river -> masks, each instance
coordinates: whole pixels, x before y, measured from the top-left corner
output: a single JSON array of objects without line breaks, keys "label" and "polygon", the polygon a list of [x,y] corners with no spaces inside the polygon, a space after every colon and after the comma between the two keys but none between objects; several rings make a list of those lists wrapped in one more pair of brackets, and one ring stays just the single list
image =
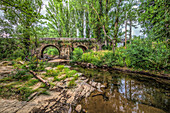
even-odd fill
[{"label": "river", "polygon": [[124,73],[119,71],[109,70],[111,71],[100,69],[86,69],[79,67],[72,67],[72,69],[74,69],[82,73],[92,81],[99,82],[105,85],[106,87],[98,91],[98,89],[94,92],[87,98],[82,99],[79,103],[80,104],[81,104],[85,112],[92,113],[145,113],[170,113],[170,86],[165,85],[167,84],[162,84],[147,76],[138,74]]}]

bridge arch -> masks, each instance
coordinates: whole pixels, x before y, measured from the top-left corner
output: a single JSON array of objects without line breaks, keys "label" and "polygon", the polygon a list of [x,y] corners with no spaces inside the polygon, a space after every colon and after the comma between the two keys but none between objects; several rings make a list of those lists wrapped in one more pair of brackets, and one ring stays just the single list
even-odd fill
[{"label": "bridge arch", "polygon": [[48,47],[53,47],[57,49],[59,53],[59,58],[60,56],[60,51],[59,47],[55,46],[57,45],[50,44],[49,45],[45,45],[41,47],[40,52],[40,57],[43,58],[44,56],[43,51],[44,53],[44,50]]},{"label": "bridge arch", "polygon": [[74,51],[74,48],[81,48],[83,51],[84,53],[87,49],[88,51],[88,47],[84,45],[79,45],[73,48]]}]

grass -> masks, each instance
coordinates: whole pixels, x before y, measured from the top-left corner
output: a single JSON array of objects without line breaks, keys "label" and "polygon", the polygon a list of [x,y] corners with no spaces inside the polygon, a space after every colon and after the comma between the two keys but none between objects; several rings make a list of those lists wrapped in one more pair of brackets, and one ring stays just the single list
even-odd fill
[{"label": "grass", "polygon": [[[27,101],[29,96],[33,93],[36,92],[40,93],[38,94],[43,94],[48,95],[48,89],[45,84],[42,83],[40,87],[34,90],[32,88],[40,81],[37,79],[33,78],[33,75],[31,75],[27,72],[23,70],[17,70],[19,71],[15,75],[3,78],[4,79],[0,79],[0,82],[3,84],[0,84],[0,97],[5,98],[9,98],[22,100]],[[71,70],[63,65],[58,65],[56,69],[48,70],[47,70],[45,75],[41,76],[44,80],[44,78],[52,77],[54,78],[52,82],[50,82],[48,83],[52,86],[51,87],[55,86],[55,83],[53,82],[58,81],[65,80],[66,78],[73,77],[73,79],[69,82],[69,86],[76,86],[75,80],[79,79],[78,78],[78,75],[76,75],[77,71],[73,70]],[[63,75],[66,75],[61,78],[59,77]]]},{"label": "grass", "polygon": [[68,85],[69,87],[78,85],[76,84],[74,79],[70,81]]},{"label": "grass", "polygon": [[25,85],[29,87],[29,86],[33,86],[40,81],[37,79],[32,79],[28,81]]},{"label": "grass", "polygon": [[3,86],[0,86],[0,96],[4,98],[17,98],[17,99],[26,101],[30,95],[34,92],[31,88],[23,86],[17,87],[17,88],[12,85],[7,85]]}]

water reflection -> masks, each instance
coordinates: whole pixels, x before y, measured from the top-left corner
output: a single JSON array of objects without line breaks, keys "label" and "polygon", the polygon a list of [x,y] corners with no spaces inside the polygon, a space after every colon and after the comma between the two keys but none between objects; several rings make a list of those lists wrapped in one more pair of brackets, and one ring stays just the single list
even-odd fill
[{"label": "water reflection", "polygon": [[170,103],[169,101],[170,97],[169,95],[170,91],[169,90],[169,86],[165,86],[149,78],[145,78],[140,75],[132,74],[128,74],[116,71],[105,71],[88,69],[78,68],[78,71],[82,72],[92,80],[98,82],[102,82],[100,83],[104,84],[108,86],[102,91],[104,92],[94,92],[91,96],[87,98],[82,100],[81,103],[86,110],[90,113],[111,113],[116,112],[120,113],[124,112],[129,113],[135,112],[134,113],[138,112],[139,113],[155,113],[170,112],[169,105],[170,107]]}]

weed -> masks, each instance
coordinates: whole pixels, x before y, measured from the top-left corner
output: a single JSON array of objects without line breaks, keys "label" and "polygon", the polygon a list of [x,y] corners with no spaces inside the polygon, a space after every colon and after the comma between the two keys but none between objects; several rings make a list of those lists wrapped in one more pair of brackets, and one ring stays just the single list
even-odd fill
[{"label": "weed", "polygon": [[78,85],[76,84],[74,79],[70,81],[68,85],[69,87]]},{"label": "weed", "polygon": [[77,73],[74,77],[74,80],[77,80],[79,76]]},{"label": "weed", "polygon": [[58,65],[57,68],[58,70],[62,71],[64,69],[64,65]]},{"label": "weed", "polygon": [[37,79],[32,79],[28,81],[26,85],[27,86],[32,86],[39,82],[39,80]]},{"label": "weed", "polygon": [[60,81],[62,79],[60,79],[56,76],[55,76],[53,81]]}]

